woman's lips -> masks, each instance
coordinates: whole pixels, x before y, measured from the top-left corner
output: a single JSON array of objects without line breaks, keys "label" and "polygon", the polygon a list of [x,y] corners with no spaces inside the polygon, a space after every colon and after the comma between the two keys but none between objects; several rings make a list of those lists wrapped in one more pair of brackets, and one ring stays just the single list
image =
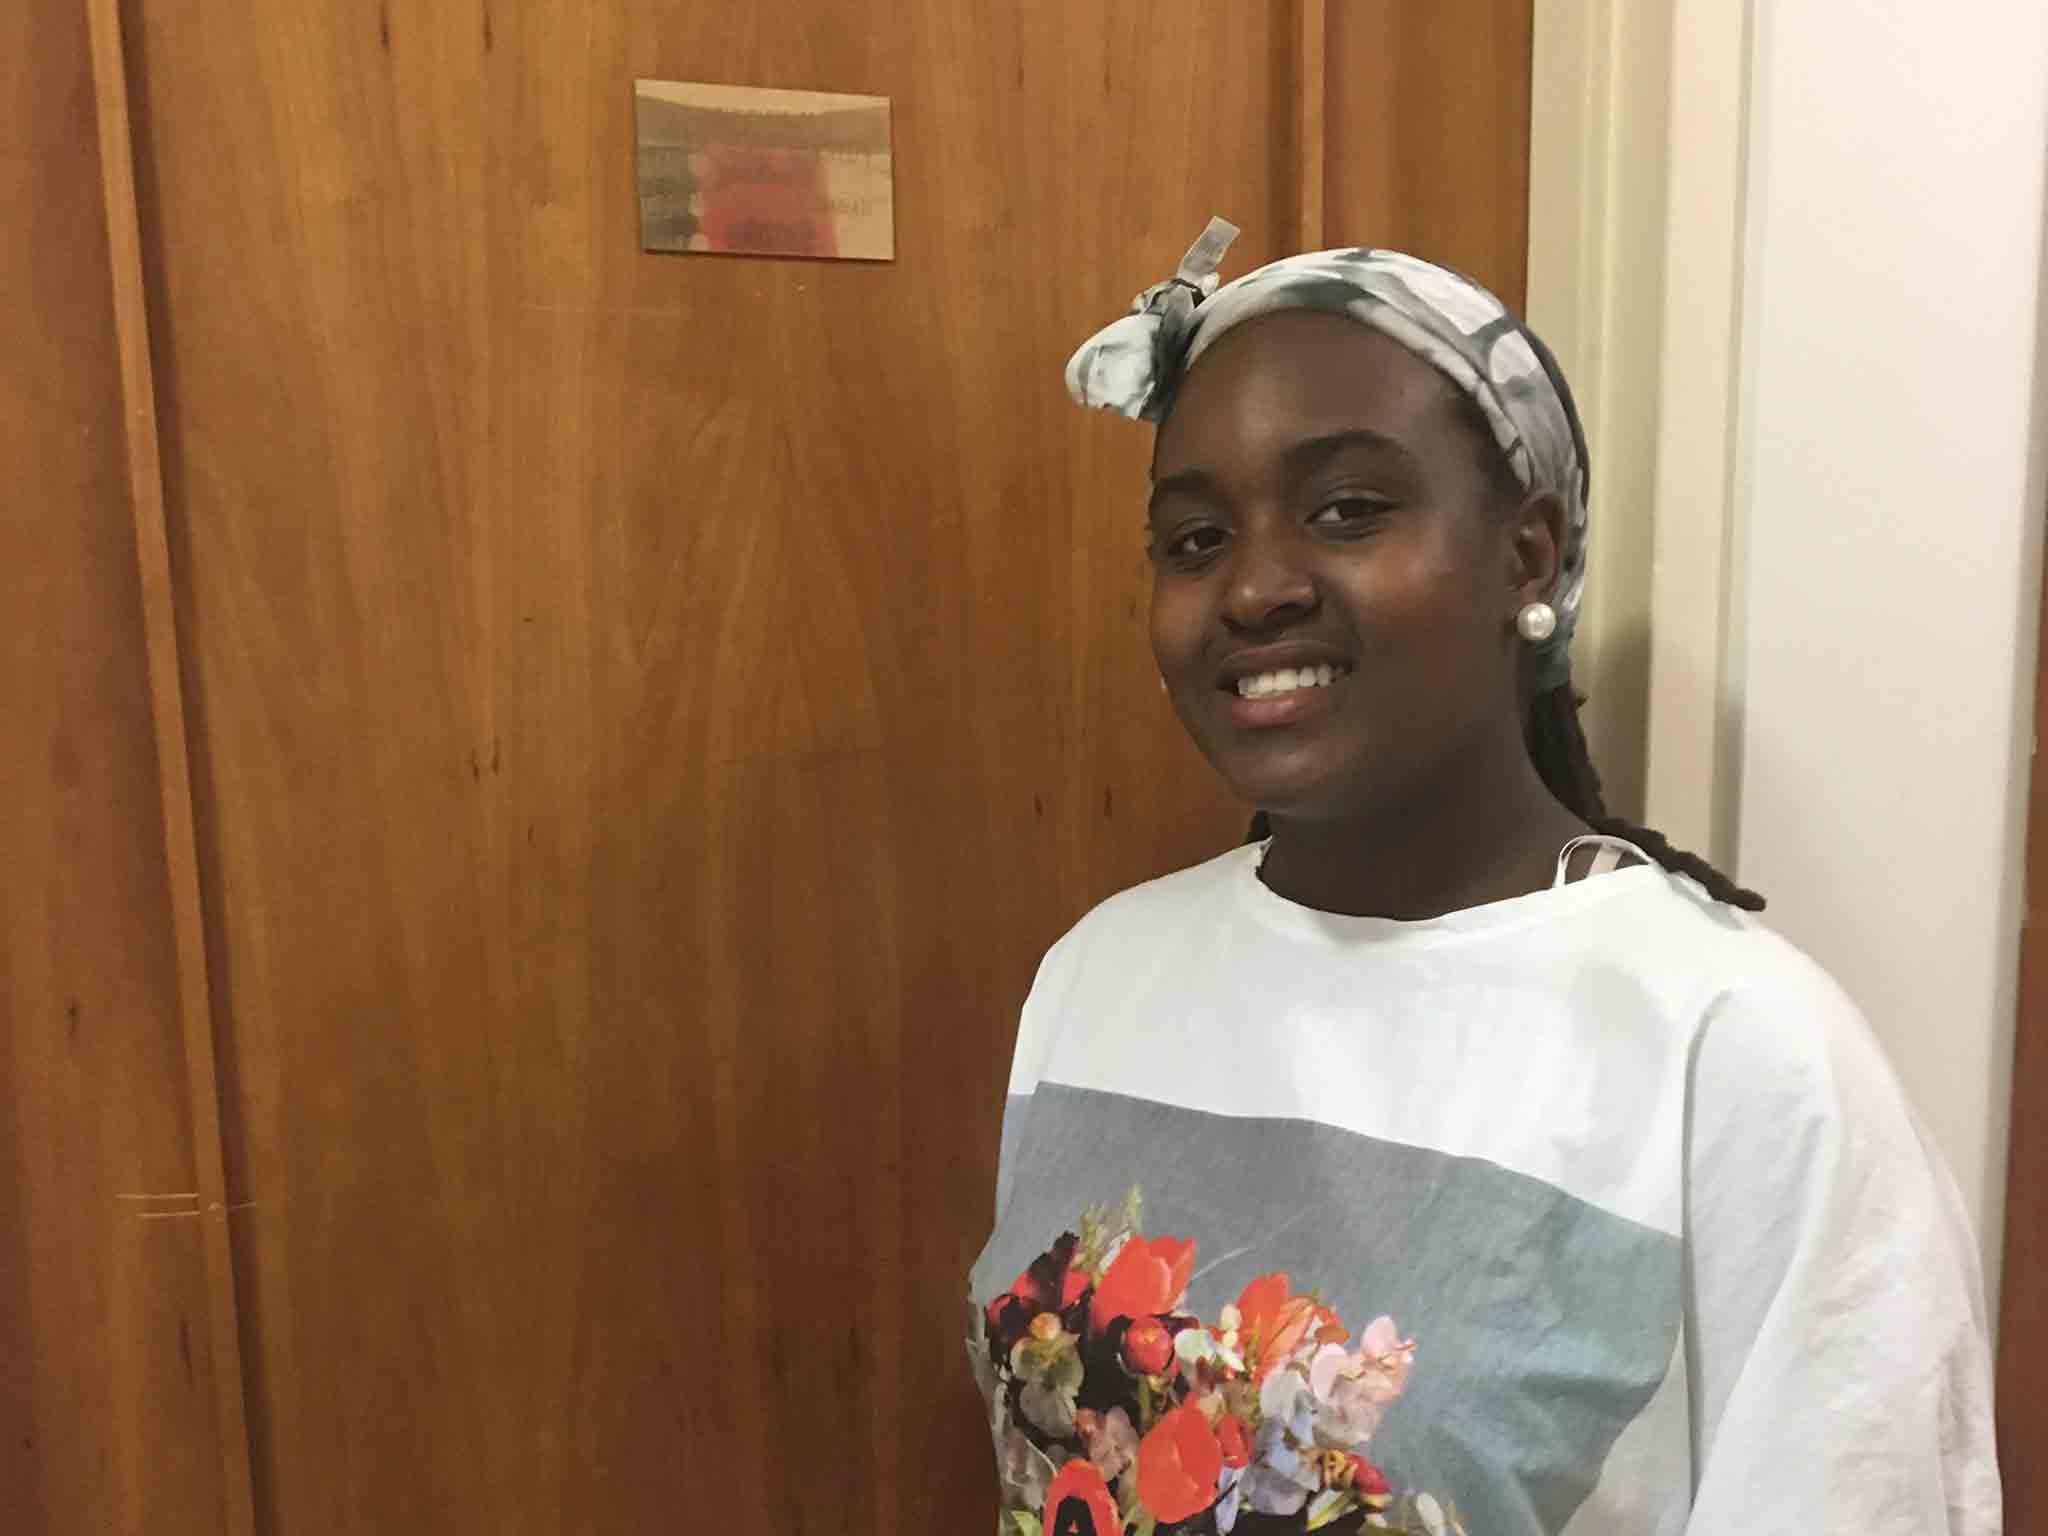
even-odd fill
[{"label": "woman's lips", "polygon": [[1226,715],[1234,725],[1248,729],[1265,729],[1290,725],[1318,717],[1334,707],[1337,693],[1347,685],[1351,673],[1348,666],[1324,664],[1293,669],[1285,668],[1242,677],[1226,689]]}]

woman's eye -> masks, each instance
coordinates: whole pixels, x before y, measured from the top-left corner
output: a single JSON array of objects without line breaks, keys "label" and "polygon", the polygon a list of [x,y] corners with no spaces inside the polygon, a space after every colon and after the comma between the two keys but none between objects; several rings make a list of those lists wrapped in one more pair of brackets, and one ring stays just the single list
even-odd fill
[{"label": "woman's eye", "polygon": [[1377,498],[1358,496],[1346,496],[1332,499],[1321,506],[1310,520],[1311,525],[1326,528],[1354,528],[1371,522],[1387,510],[1390,504]]},{"label": "woman's eye", "polygon": [[1168,558],[1178,562],[1198,560],[1220,548],[1224,540],[1223,530],[1213,526],[1200,526],[1179,531],[1167,537],[1161,547]]}]

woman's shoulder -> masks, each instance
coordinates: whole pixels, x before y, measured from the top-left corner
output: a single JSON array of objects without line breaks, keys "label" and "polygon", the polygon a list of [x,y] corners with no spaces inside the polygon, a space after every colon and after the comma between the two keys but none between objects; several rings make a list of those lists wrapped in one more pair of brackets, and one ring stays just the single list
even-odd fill
[{"label": "woman's shoulder", "polygon": [[1762,1004],[1776,1003],[1827,1012],[1856,1011],[1843,990],[1817,961],[1760,917],[1716,900],[1690,878],[1659,869],[1641,872],[1640,899],[1609,902],[1589,913],[1588,936],[1594,942],[1646,965],[1663,967],[1690,980],[1704,1006],[1729,997]]},{"label": "woman's shoulder", "polygon": [[1049,1000],[1063,994],[1083,971],[1130,965],[1137,956],[1156,956],[1185,944],[1212,925],[1230,922],[1233,886],[1256,864],[1258,849],[1249,845],[1124,889],[1099,902],[1070,927],[1043,955],[1032,990],[1035,999]]},{"label": "woman's shoulder", "polygon": [[1133,976],[1173,964],[1168,956],[1218,923],[1228,923],[1231,886],[1256,860],[1257,848],[1245,847],[1125,889],[1099,902],[1045,952],[1023,1007],[1013,1064],[1012,1094],[1030,1091],[1078,996],[1118,992]]},{"label": "woman's shoulder", "polygon": [[1888,1059],[1862,1008],[1816,959],[1761,918],[1714,902],[1689,881],[1673,876],[1657,909],[1644,923],[1656,931],[1655,962],[1683,968],[1691,996],[1685,1012],[1692,1040],[1691,1069],[1695,1091],[1752,1108],[1769,1102],[1780,1112],[1799,1100],[1822,1114],[1858,1106],[1892,1115],[1905,1111],[1904,1098]]},{"label": "woman's shoulder", "polygon": [[1259,860],[1258,846],[1245,844],[1197,864],[1130,886],[1104,899],[1082,916],[1054,946],[1051,954],[1065,949],[1084,949],[1099,944],[1116,944],[1149,939],[1163,932],[1185,933],[1190,922],[1212,913],[1221,916],[1229,911],[1234,887]]}]

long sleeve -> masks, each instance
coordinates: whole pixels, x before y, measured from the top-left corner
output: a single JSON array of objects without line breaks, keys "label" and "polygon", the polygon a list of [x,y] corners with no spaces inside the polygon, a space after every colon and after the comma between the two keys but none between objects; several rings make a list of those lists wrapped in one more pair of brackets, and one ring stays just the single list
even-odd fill
[{"label": "long sleeve", "polygon": [[1925,1138],[1866,1024],[1830,981],[1802,961],[1767,982],[1721,998],[1706,1014],[1689,1066],[1686,1163],[1685,1334],[1696,1484],[1689,1531],[1915,1533],[1990,1536],[2002,1527],[1991,1402],[1991,1373],[1977,1254],[1952,1178]]}]

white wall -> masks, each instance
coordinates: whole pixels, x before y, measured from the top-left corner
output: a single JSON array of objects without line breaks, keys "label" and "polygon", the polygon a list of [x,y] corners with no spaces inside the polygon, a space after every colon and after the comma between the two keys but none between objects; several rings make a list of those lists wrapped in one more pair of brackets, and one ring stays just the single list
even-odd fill
[{"label": "white wall", "polygon": [[1820,959],[1864,1006],[1955,1173],[1981,1233],[1994,1290],[2001,1221],[2044,484],[2043,199],[2048,180],[2048,7],[2039,0],[1938,4],[1925,0],[1754,0],[1749,83],[1748,172],[1727,663],[1740,704],[1734,813],[1739,875],[1770,895],[1772,922]]}]

